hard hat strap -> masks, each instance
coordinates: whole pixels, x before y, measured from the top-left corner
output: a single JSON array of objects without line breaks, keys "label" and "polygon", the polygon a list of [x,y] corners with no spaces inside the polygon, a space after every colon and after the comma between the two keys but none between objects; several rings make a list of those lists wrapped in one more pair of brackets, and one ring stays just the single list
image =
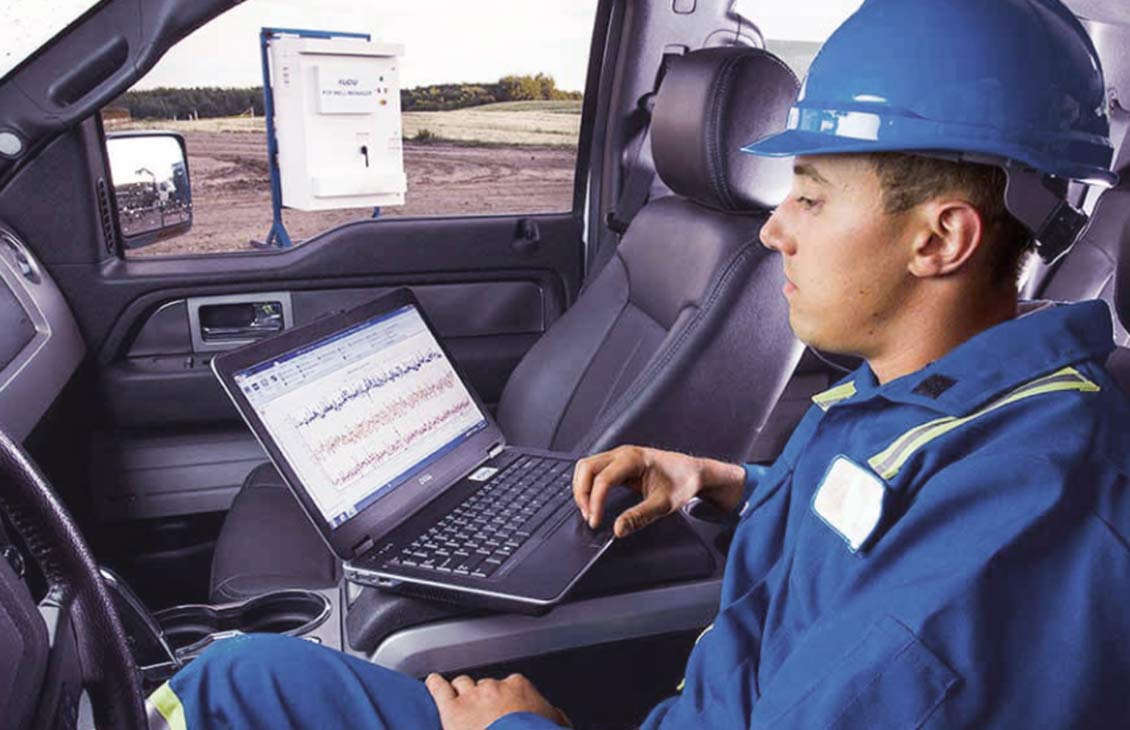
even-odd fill
[{"label": "hard hat strap", "polygon": [[1005,206],[1014,217],[1034,234],[1037,252],[1046,263],[1053,263],[1072,246],[1086,227],[1089,221],[1087,214],[1073,206],[1062,196],[1049,189],[1047,175],[1010,161],[1003,166],[1006,174]]}]

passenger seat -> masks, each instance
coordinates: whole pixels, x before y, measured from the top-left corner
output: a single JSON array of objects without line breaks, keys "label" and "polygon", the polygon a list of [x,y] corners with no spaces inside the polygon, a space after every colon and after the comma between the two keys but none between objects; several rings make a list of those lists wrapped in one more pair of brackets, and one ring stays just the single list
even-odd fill
[{"label": "passenger seat", "polygon": [[[759,230],[790,184],[792,160],[755,157],[738,151],[747,142],[782,129],[799,83],[779,58],[757,48],[717,48],[693,52],[672,61],[656,101],[650,136],[657,175],[674,194],[649,201],[635,216],[614,255],[578,299],[525,356],[510,377],[499,404],[498,421],[511,444],[587,453],[629,441],[733,460],[744,460],[795,366],[802,350],[789,329],[780,260],[759,244]],[[212,601],[226,602],[288,587],[329,587],[340,581],[340,569],[270,463],[251,472],[223,524],[213,562]]]}]

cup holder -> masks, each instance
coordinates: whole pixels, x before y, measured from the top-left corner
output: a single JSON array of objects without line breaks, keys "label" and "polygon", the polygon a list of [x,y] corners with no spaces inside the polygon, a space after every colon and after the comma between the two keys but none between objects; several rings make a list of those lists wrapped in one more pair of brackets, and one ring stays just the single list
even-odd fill
[{"label": "cup holder", "polygon": [[330,600],[319,593],[301,590],[288,590],[258,596],[240,603],[218,606],[192,604],[176,606],[157,612],[154,616],[168,643],[178,658],[193,656],[217,640],[244,633],[263,632],[302,636],[317,628],[327,620],[332,608]]}]

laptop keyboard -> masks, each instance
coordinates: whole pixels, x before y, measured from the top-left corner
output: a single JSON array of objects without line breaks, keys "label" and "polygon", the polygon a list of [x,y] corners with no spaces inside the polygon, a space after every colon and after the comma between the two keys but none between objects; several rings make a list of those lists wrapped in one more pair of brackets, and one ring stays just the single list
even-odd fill
[{"label": "laptop keyboard", "polygon": [[495,475],[467,499],[384,564],[389,567],[401,566],[485,578],[495,573],[534,535],[552,528],[559,520],[553,518],[565,504],[572,502],[572,462],[524,455]]}]

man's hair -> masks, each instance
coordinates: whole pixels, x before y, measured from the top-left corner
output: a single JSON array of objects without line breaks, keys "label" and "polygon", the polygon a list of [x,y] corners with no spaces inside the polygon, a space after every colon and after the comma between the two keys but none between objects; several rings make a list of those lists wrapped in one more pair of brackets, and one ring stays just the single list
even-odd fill
[{"label": "man's hair", "polygon": [[1002,285],[1016,285],[1027,254],[1032,248],[1032,234],[1006,210],[1004,202],[1006,175],[1002,169],[994,166],[952,161],[904,153],[884,153],[868,154],[880,179],[884,211],[889,214],[902,213],[938,195],[956,194],[964,198],[980,213],[984,227],[985,244],[990,247],[988,258],[992,283]]}]

